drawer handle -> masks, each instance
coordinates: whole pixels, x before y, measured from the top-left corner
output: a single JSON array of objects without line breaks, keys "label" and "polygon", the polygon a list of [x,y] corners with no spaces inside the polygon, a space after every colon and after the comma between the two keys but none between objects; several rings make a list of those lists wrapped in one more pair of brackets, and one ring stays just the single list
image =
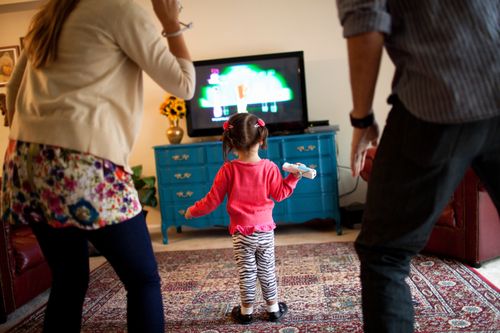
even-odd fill
[{"label": "drawer handle", "polygon": [[181,209],[177,211],[179,212],[178,213],[182,216],[184,216],[186,211],[187,210]]},{"label": "drawer handle", "polygon": [[312,145],[310,145],[306,147],[302,146],[298,146],[296,149],[301,152],[303,152],[312,151],[316,149],[316,146]]},{"label": "drawer handle", "polygon": [[185,192],[177,192],[176,194],[178,198],[188,198],[192,196],[195,193],[191,191],[187,191]]},{"label": "drawer handle", "polygon": [[178,173],[173,176],[177,179],[189,179],[192,175],[191,173],[187,173],[181,174],[182,173]]},{"label": "drawer handle", "polygon": [[174,155],[172,156],[172,160],[176,161],[180,161],[184,160],[185,161],[189,159],[190,157],[190,155],[188,154],[184,154],[180,155]]}]

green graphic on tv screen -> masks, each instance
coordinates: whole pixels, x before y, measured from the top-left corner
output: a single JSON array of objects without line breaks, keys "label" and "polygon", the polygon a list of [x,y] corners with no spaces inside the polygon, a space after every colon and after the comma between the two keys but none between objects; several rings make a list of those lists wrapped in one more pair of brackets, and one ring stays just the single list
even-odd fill
[{"label": "green graphic on tv screen", "polygon": [[235,108],[238,113],[255,111],[276,113],[279,111],[277,102],[284,102],[294,100],[293,92],[282,75],[274,69],[263,69],[256,65],[235,65],[224,68],[222,72],[217,68],[211,68],[210,76],[206,79],[208,84],[201,87],[201,96],[199,100],[200,107],[212,110],[214,118],[227,117],[230,113],[230,108]]}]

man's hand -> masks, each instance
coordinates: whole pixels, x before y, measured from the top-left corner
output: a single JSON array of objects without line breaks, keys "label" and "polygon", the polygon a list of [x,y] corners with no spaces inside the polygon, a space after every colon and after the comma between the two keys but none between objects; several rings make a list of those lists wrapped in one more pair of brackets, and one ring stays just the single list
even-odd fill
[{"label": "man's hand", "polygon": [[360,172],[364,166],[366,154],[368,149],[372,146],[377,146],[378,139],[379,135],[379,129],[378,125],[375,121],[371,126],[362,129],[358,128],[353,128],[353,133],[351,147],[351,168],[353,177],[358,176]]}]

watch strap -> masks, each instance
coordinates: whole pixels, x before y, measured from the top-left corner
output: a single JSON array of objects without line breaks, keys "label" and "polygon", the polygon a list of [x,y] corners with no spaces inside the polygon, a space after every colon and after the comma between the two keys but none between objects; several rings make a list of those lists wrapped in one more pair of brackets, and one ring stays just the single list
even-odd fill
[{"label": "watch strap", "polygon": [[373,112],[372,112],[363,118],[354,118],[352,115],[352,113],[349,114],[350,118],[351,125],[356,128],[366,128],[371,126],[374,122],[375,121]]}]

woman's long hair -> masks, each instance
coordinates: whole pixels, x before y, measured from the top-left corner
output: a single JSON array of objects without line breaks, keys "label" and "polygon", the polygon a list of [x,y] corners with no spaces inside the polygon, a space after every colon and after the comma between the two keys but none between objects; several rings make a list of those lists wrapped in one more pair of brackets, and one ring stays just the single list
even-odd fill
[{"label": "woman's long hair", "polygon": [[78,4],[79,0],[50,0],[44,5],[34,17],[31,22],[29,30],[24,40],[25,45],[25,49],[33,67],[38,68],[44,67],[57,59],[58,45],[59,37],[64,23],[69,15]]}]

